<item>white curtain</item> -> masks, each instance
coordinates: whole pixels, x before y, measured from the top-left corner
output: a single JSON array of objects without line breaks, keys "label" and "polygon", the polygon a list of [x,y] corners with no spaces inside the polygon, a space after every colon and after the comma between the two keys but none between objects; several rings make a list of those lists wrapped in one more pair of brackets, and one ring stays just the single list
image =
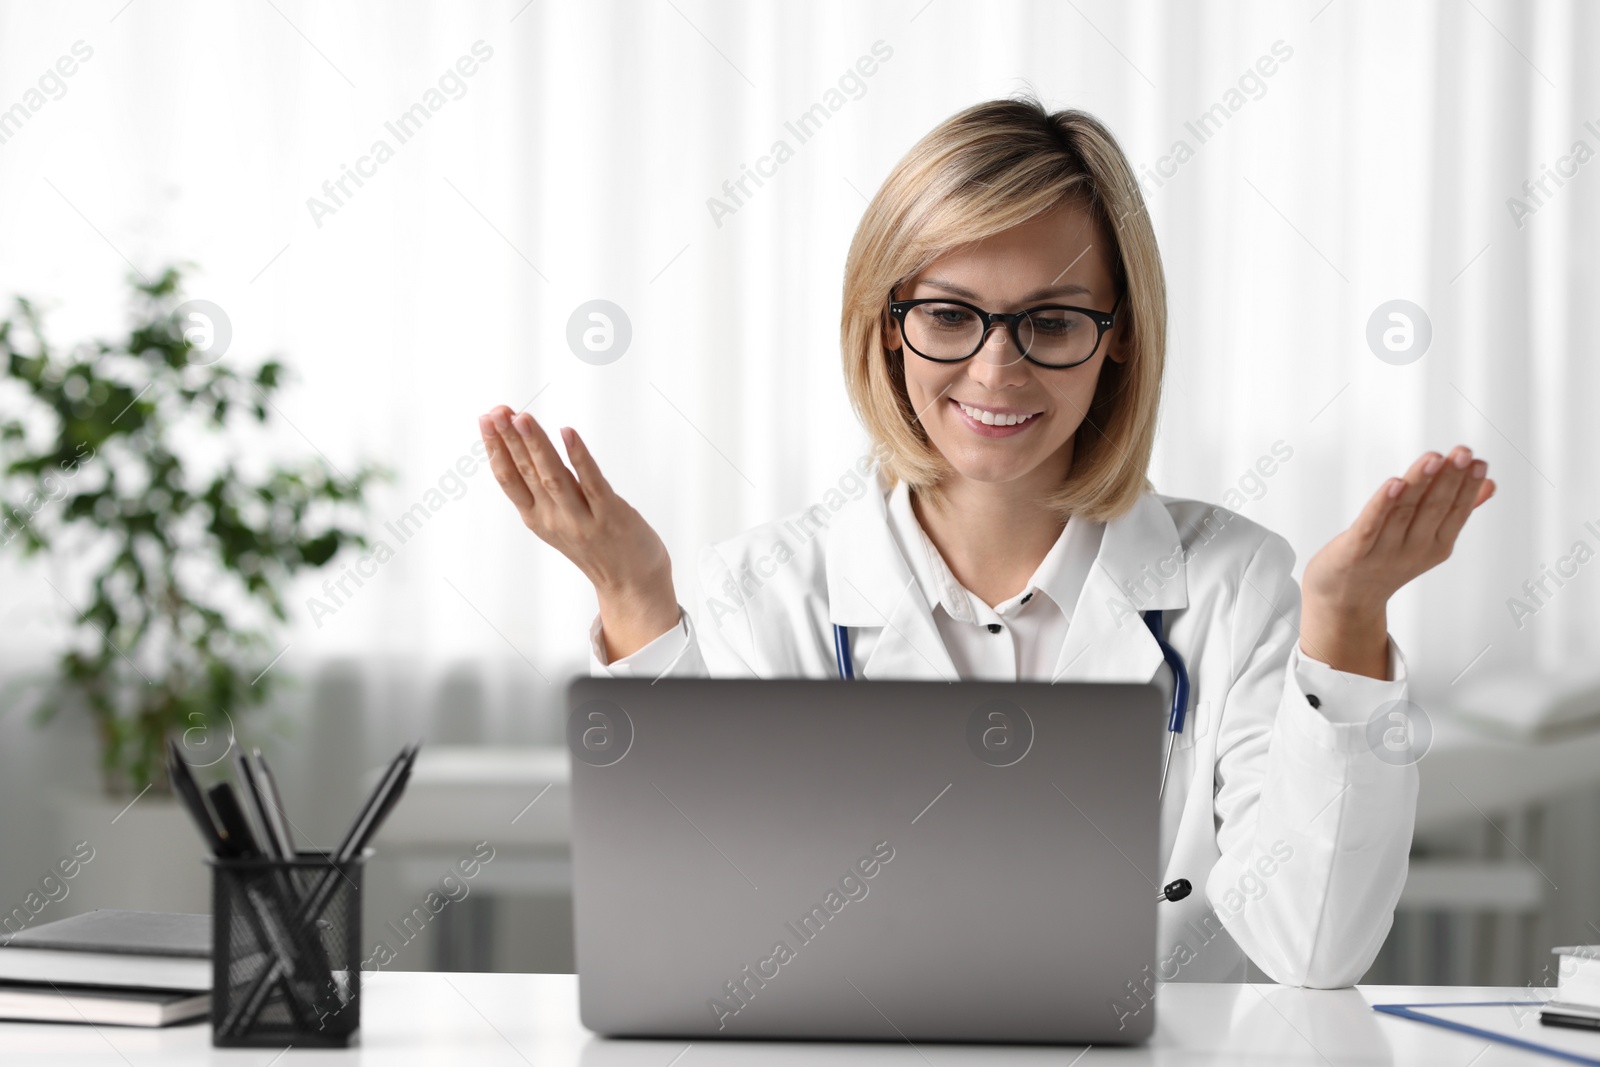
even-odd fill
[{"label": "white curtain", "polygon": [[[914,140],[961,107],[1030,86],[1052,107],[1083,107],[1107,121],[1144,175],[1172,292],[1170,370],[1153,480],[1161,492],[1224,501],[1289,537],[1303,562],[1420,451],[1466,442],[1490,460],[1500,493],[1470,524],[1454,559],[1398,596],[1391,623],[1427,699],[1488,669],[1593,657],[1600,563],[1582,569],[1517,627],[1506,602],[1600,522],[1590,414],[1600,393],[1595,337],[1600,162],[1571,163],[1576,141],[1600,149],[1600,9],[1564,2],[1045,3],[738,3],[701,0],[359,4],[108,1],[81,5],[0,4],[0,108],[23,102],[62,56],[93,50],[0,144],[0,294],[26,293],[52,308],[51,331],[64,343],[121,326],[127,272],[191,260],[189,292],[227,310],[237,365],[280,353],[298,377],[282,397],[279,449],[320,452],[339,467],[378,460],[399,475],[374,495],[373,531],[396,551],[338,610],[314,621],[307,606],[326,574],[300,585],[283,668],[305,675],[352,658],[386,684],[372,690],[373,751],[418,729],[495,740],[551,736],[561,681],[584,670],[593,595],[578,571],[522,527],[485,468],[456,485],[449,473],[477,440],[476,415],[499,402],[581,429],[614,485],[659,528],[673,554],[686,601],[697,547],[821,498],[866,446],[842,390],[837,327],[843,256],[866,199]],[[1,617],[8,660],[42,663],[71,618],[41,569],[3,556]],[[1394,298],[1420,304],[1432,323],[1431,348],[1406,366],[1380,361],[1365,340],[1372,311]],[[621,306],[633,333],[621,359],[593,366],[568,348],[568,317],[595,298]],[[782,139],[793,153],[735,203],[726,189]],[[401,544],[383,524],[442,500],[414,537]],[[820,101],[832,116],[802,144],[787,125]],[[404,142],[387,125],[433,102]],[[1275,448],[1292,453],[1267,476],[1252,471]]]}]

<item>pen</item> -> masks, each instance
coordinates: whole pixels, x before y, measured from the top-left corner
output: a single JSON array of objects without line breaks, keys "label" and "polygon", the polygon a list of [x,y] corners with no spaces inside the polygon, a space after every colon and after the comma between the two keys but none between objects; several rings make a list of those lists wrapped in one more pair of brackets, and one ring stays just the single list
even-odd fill
[{"label": "pen", "polygon": [[240,806],[247,811],[247,817],[258,845],[264,855],[274,859],[283,859],[266,810],[266,804],[250,758],[241,747],[233,750],[231,756],[237,782]]},{"label": "pen", "polygon": [[293,858],[298,854],[286,815],[280,791],[260,749],[255,747],[252,755],[257,779],[264,797],[267,819],[278,842],[279,851],[287,858]]},{"label": "pen", "polygon": [[215,856],[221,856],[225,845],[213,816],[187,764],[182,760],[180,751],[175,741],[168,739],[168,776],[174,792],[188,811],[196,825],[208,850]]},{"label": "pen", "polygon": [[220,782],[210,787],[206,794],[216,815],[222,830],[225,857],[251,858],[261,855],[248,821],[229,782]]}]

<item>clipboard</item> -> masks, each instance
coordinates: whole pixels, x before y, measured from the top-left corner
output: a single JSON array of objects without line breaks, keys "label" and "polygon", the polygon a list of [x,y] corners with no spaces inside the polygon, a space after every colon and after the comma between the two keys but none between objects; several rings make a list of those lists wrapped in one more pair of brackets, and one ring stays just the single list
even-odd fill
[{"label": "clipboard", "polygon": [[1372,1004],[1374,1011],[1448,1029],[1575,1063],[1600,1066],[1600,1031],[1542,1025],[1539,1020],[1539,1010],[1546,1001],[1542,998],[1513,1001],[1423,1003],[1405,1004]]}]

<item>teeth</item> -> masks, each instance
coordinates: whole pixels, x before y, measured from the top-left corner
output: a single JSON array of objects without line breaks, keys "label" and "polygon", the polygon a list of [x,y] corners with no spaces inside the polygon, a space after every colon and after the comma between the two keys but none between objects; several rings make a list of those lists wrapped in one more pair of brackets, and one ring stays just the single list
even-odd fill
[{"label": "teeth", "polygon": [[963,412],[973,419],[988,425],[1007,426],[1019,424],[1032,418],[1036,413],[1028,415],[1006,414],[997,414],[963,404],[957,401]]}]

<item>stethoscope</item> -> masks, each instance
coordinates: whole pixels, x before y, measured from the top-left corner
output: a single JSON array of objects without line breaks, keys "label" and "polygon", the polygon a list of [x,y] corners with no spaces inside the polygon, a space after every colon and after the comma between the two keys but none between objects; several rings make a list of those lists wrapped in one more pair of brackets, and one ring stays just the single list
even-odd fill
[{"label": "stethoscope", "polygon": [[[1181,655],[1164,639],[1162,612],[1158,608],[1143,612],[1144,621],[1161,650],[1164,659],[1174,678],[1174,687],[1167,728],[1169,736],[1163,761],[1158,800],[1163,796],[1175,740],[1184,727],[1189,691],[1189,677]],[[848,628],[835,624],[833,628],[837,666],[840,680],[854,680]]]}]

